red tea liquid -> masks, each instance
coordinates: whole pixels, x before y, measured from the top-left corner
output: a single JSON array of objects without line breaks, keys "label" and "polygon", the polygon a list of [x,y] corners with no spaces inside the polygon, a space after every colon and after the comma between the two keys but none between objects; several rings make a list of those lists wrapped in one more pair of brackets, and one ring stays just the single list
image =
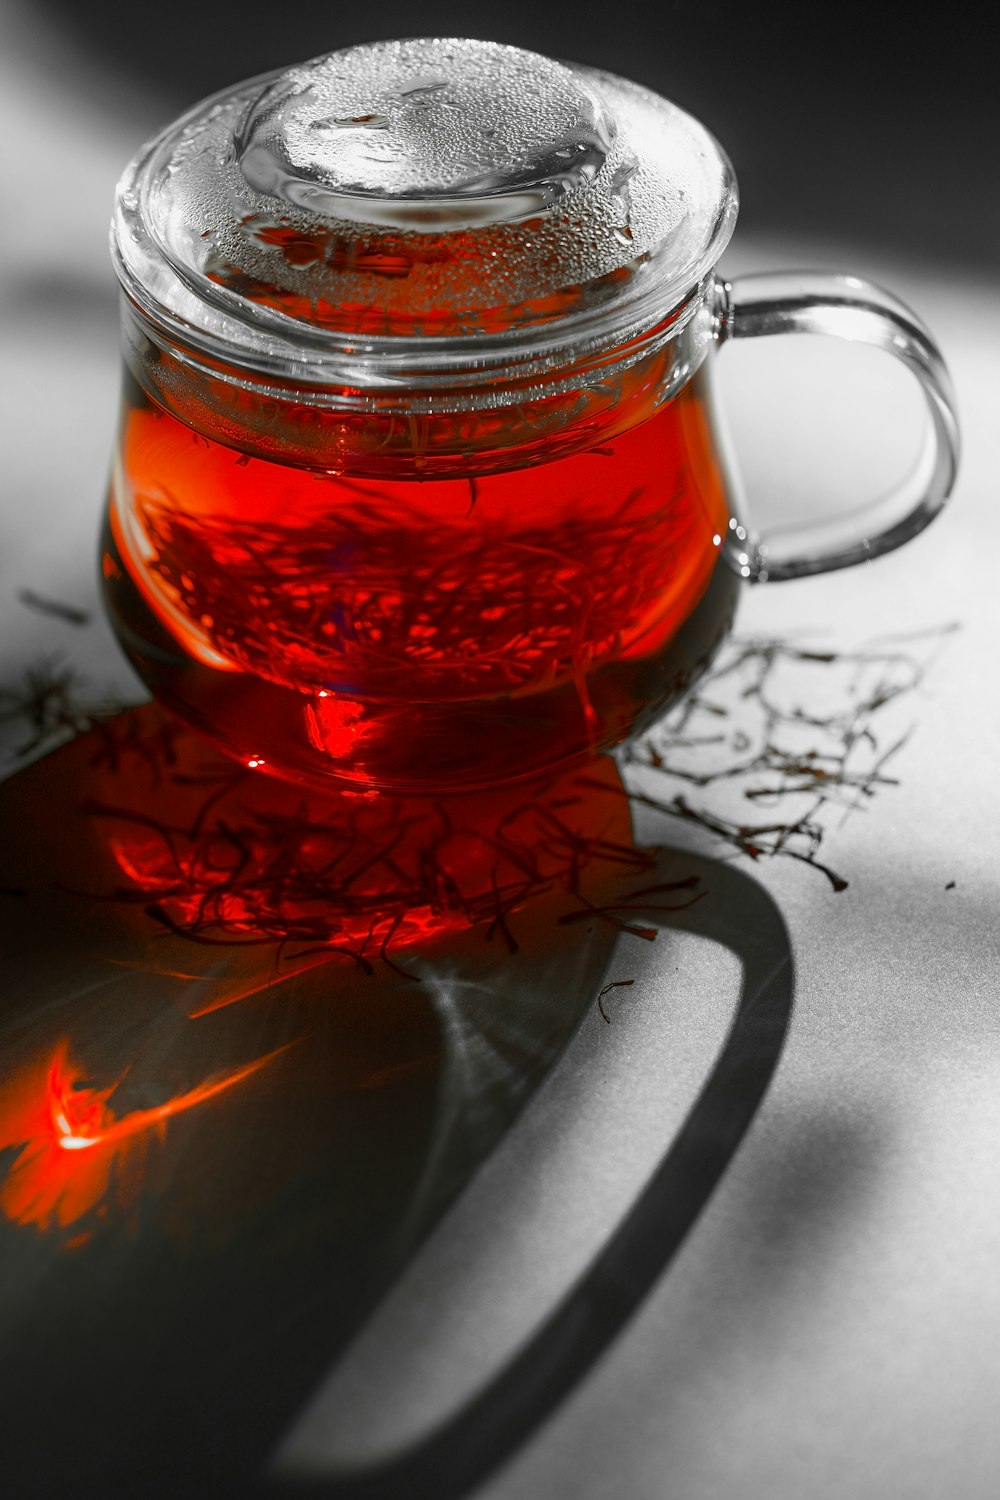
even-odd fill
[{"label": "red tea liquid", "polygon": [[259,431],[250,453],[216,438],[203,412],[196,430],[128,382],[103,561],[110,612],[124,644],[160,699],[245,762],[313,784],[341,783],[416,792],[474,788],[566,765],[614,745],[644,726],[705,666],[730,621],[737,585],[719,558],[729,515],[702,372],[659,407],[646,389],[611,423],[594,423],[548,462],[520,461],[516,446],[499,456],[508,467],[490,473],[481,451],[422,472],[418,451],[385,474],[358,458],[339,472],[265,456]]}]

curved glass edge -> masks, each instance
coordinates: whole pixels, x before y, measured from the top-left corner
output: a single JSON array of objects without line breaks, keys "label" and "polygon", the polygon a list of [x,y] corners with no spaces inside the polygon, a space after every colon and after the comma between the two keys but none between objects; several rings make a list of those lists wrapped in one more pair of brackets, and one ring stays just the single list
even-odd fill
[{"label": "curved glass edge", "polygon": [[626,290],[601,302],[537,323],[528,322],[498,332],[449,335],[344,334],[305,324],[196,275],[178,263],[150,229],[144,209],[144,189],[163,152],[190,121],[246,92],[264,87],[282,71],[274,70],[208,97],[146,142],[129,164],[117,185],[109,245],[115,272],[128,299],[153,327],[210,359],[227,361],[266,375],[304,379],[320,384],[374,388],[402,385],[418,387],[469,381],[502,380],[504,370],[568,368],[591,356],[632,341],[672,319],[686,319],[732,235],[739,210],[738,186],[731,162],[712,134],[689,116],[719,157],[722,179],[718,215],[699,255],[678,266],[669,266],[670,241],[632,266],[632,278]]},{"label": "curved glass edge", "polygon": [[310,364],[289,363],[264,371],[244,361],[227,345],[205,350],[201,340],[154,319],[126,293],[122,294],[121,321],[123,355],[131,367],[147,363],[141,352],[146,342],[195,378],[207,375],[220,385],[251,392],[257,400],[295,401],[319,409],[362,412],[373,410],[424,413],[494,409],[569,392],[592,390],[620,378],[637,365],[663,354],[669,355],[659,401],[667,400],[688,381],[717,337],[715,313],[710,299],[711,281],[694,288],[681,306],[659,322],[607,348],[589,346],[564,352],[560,360],[519,348],[506,350],[506,360],[469,368],[444,365],[430,370],[400,364],[389,370],[374,368],[363,353],[321,373]]},{"label": "curved glass edge", "polygon": [[719,344],[730,338],[762,337],[788,333],[824,334],[874,347],[897,358],[916,377],[927,405],[928,423],[923,449],[910,473],[887,494],[869,504],[860,535],[856,516],[831,516],[782,531],[781,537],[760,536],[740,523],[732,523],[724,554],[735,571],[749,582],[782,581],[843,569],[874,560],[911,540],[933,520],[949,498],[957,476],[961,445],[953,387],[945,361],[929,330],[916,313],[891,292],[851,274],[792,271],[756,273],[728,282],[717,282],[714,290]]}]

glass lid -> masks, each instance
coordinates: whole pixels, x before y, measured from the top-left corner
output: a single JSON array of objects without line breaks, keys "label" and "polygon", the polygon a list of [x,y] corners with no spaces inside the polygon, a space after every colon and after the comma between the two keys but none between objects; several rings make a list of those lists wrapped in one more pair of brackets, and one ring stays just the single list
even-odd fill
[{"label": "glass lid", "polygon": [[387,359],[419,342],[426,362],[477,362],[515,343],[537,350],[619,338],[666,317],[712,267],[732,233],[738,199],[731,166],[712,136],[694,119],[662,98],[616,76],[493,42],[427,38],[370,43],[345,49],[230,89],[199,105],[142,149],[120,182],[112,242],[123,287],[148,315],[200,347],[270,370],[366,349]]}]

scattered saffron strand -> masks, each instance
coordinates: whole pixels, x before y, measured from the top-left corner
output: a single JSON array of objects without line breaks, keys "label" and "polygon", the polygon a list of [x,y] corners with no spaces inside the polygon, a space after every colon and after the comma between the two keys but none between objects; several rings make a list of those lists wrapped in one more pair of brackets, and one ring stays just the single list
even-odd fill
[{"label": "scattered saffron strand", "polygon": [[25,587],[18,591],[18,599],[21,604],[37,612],[51,616],[77,627],[83,627],[91,622],[90,612],[58,600],[52,599]]},{"label": "scattered saffron strand", "polygon": [[636,981],[632,978],[609,982],[600,990],[597,1000],[597,1005],[599,1012],[605,1023],[610,1024],[610,1020],[603,1003],[604,997],[616,988],[632,986]]},{"label": "scattered saffron strand", "polygon": [[[898,780],[886,774],[887,764],[905,747],[910,729],[880,749],[882,711],[919,687],[945,640],[959,628],[954,622],[868,643],[854,650],[816,650],[779,638],[733,638],[698,686],[640,742],[623,752],[623,764],[644,774],[641,786],[625,788],[631,804],[696,824],[753,861],[782,855],[822,873],[837,893],[847,889],[848,881],[818,858],[833,812],[840,810],[841,822]],[[802,668],[819,670],[812,701],[790,697],[780,672],[789,668],[798,671],[793,691],[803,691]],[[757,807],[774,807],[776,816],[764,823],[742,817],[739,800]],[[697,790],[698,802],[691,801],[678,784]],[[903,648],[919,642],[928,648],[916,654]]]}]

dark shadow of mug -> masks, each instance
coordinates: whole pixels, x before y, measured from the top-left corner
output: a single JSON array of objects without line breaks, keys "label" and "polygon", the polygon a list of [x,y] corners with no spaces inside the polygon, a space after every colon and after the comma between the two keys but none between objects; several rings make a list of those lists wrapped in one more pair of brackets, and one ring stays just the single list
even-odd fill
[{"label": "dark shadow of mug", "polygon": [[729,1166],[764,1097],[779,1061],[792,1013],[794,972],[788,936],[780,912],[760,886],[735,867],[686,853],[681,858],[710,899],[658,920],[662,929],[695,933],[732,951],[742,968],[740,993],[731,1026],[712,1067],[677,1134],[633,1206],[581,1278],[512,1359],[447,1422],[383,1464],[274,1485],[276,1494],[304,1493],[355,1500],[431,1500],[458,1500],[511,1457],[587,1376],[604,1351],[623,1330],[681,1248]]},{"label": "dark shadow of mug", "polygon": [[7,1351],[0,1402],[17,1441],[4,1463],[12,1493],[26,1498],[71,1483],[115,1495],[297,1493],[296,1481],[262,1479],[277,1443],[405,1263],[537,1089],[594,1002],[636,889],[649,892],[647,918],[655,927],[699,934],[737,955],[742,985],[729,1033],[680,1130],[633,1207],[585,1274],[514,1358],[441,1427],[382,1465],[312,1478],[305,1488],[329,1496],[462,1496],[506,1460],[584,1378],[670,1264],[730,1164],[776,1070],[791,1014],[794,975],[787,931],[771,897],[737,868],[687,853],[636,849],[613,763],[500,799],[392,810],[387,821],[361,801],[319,810],[294,789],[236,772],[148,707],[80,739],[0,787],[0,931],[4,981],[0,1018],[0,1331]]}]

